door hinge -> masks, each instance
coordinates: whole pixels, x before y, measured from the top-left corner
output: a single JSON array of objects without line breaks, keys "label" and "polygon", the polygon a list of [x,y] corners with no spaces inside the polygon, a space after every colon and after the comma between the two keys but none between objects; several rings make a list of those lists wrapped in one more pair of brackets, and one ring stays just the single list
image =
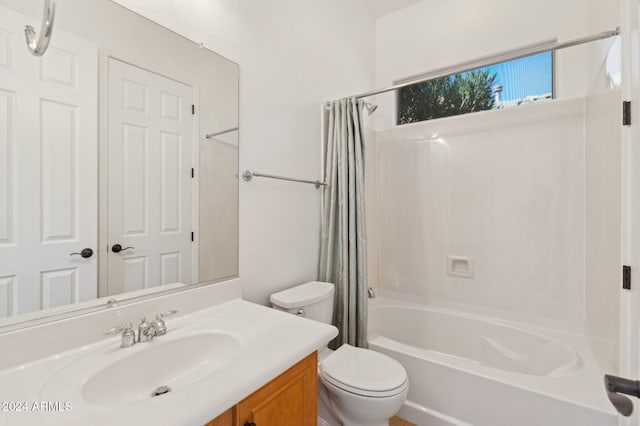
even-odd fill
[{"label": "door hinge", "polygon": [[631,102],[629,101],[623,101],[623,126],[627,126],[631,125]]},{"label": "door hinge", "polygon": [[192,115],[195,115],[195,106],[196,105],[192,104]]},{"label": "door hinge", "polygon": [[623,279],[622,277],[623,283],[623,289],[630,290],[631,288],[631,267],[626,265],[623,265]]},{"label": "door hinge", "polygon": [[194,232],[191,232],[191,241],[194,242],[195,240]]},{"label": "door hinge", "polygon": [[193,167],[191,170],[191,177],[194,178],[195,178],[195,170]]}]

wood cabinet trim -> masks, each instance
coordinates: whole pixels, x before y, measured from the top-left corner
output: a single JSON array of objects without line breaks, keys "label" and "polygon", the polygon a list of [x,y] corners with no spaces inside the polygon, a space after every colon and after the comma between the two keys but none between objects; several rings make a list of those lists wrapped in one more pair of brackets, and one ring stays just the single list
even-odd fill
[{"label": "wood cabinet trim", "polygon": [[304,425],[299,426],[316,424],[317,418],[317,353],[314,352],[266,385],[258,390],[238,404],[238,425],[243,426],[245,422],[249,422],[253,421],[253,414],[274,400],[282,391],[295,382],[302,380],[304,383],[304,395],[301,395],[304,415]]},{"label": "wood cabinet trim", "polygon": [[234,406],[213,420],[207,423],[205,426],[235,426],[236,422],[236,407]]},{"label": "wood cabinet trim", "polygon": [[[279,397],[293,396],[294,400],[292,409],[301,410],[302,424],[295,426],[315,426],[317,421],[317,352],[314,352],[237,404],[215,419],[204,426],[243,426],[247,423],[254,421],[254,415],[260,415],[262,410],[268,411],[270,404],[277,404]],[[302,387],[296,392],[291,392],[294,386]]]}]

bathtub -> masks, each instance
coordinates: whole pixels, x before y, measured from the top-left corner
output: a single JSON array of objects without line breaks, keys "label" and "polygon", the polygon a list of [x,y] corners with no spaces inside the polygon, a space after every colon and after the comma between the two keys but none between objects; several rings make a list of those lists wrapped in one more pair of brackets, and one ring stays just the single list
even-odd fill
[{"label": "bathtub", "polygon": [[398,415],[421,426],[459,426],[466,425],[491,426],[617,426],[617,416],[605,395],[602,376],[595,364],[586,341],[579,335],[534,328],[451,310],[382,297],[370,300],[368,328],[370,348],[390,356],[402,363],[409,375],[410,386],[408,399]]}]

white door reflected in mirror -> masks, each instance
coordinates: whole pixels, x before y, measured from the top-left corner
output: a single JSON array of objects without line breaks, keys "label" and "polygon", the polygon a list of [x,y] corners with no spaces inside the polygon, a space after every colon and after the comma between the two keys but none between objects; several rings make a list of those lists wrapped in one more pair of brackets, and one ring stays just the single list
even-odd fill
[{"label": "white door reflected in mirror", "polygon": [[193,90],[190,86],[114,59],[109,59],[109,135],[108,139],[109,161],[108,244],[134,248],[117,252],[112,248],[108,257],[108,294],[117,294],[180,282],[191,283],[195,281],[192,251],[192,174],[194,137],[192,112]]},{"label": "white door reflected in mirror", "polygon": [[[0,65],[0,123],[0,260],[0,317],[51,308],[94,299],[97,295],[97,256],[76,256],[84,249],[97,250],[97,133],[97,46],[90,41],[59,30],[56,35],[56,43],[41,60],[31,55],[20,37],[3,37],[9,45],[12,60]],[[24,23],[37,24],[30,18],[0,6],[0,34],[21,34]]]}]

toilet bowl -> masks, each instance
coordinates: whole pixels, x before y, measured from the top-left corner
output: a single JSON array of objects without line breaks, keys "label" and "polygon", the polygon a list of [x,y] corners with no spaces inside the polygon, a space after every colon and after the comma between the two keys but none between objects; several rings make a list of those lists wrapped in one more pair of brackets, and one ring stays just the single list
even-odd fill
[{"label": "toilet bowl", "polygon": [[327,357],[319,364],[319,377],[321,384],[327,388],[331,409],[345,426],[388,426],[388,421],[403,405],[407,396],[409,384],[405,369],[395,360],[385,355],[372,351],[348,345],[344,345]]},{"label": "toilet bowl", "polygon": [[[402,406],[406,399],[409,386],[407,374],[403,366],[395,360],[381,353],[345,344],[335,351],[324,348],[320,351],[318,368],[319,417],[318,425],[328,426],[387,426],[389,420]],[[330,283],[310,282],[272,295],[270,299],[274,308],[321,322],[330,323],[332,319],[334,286]]]}]

